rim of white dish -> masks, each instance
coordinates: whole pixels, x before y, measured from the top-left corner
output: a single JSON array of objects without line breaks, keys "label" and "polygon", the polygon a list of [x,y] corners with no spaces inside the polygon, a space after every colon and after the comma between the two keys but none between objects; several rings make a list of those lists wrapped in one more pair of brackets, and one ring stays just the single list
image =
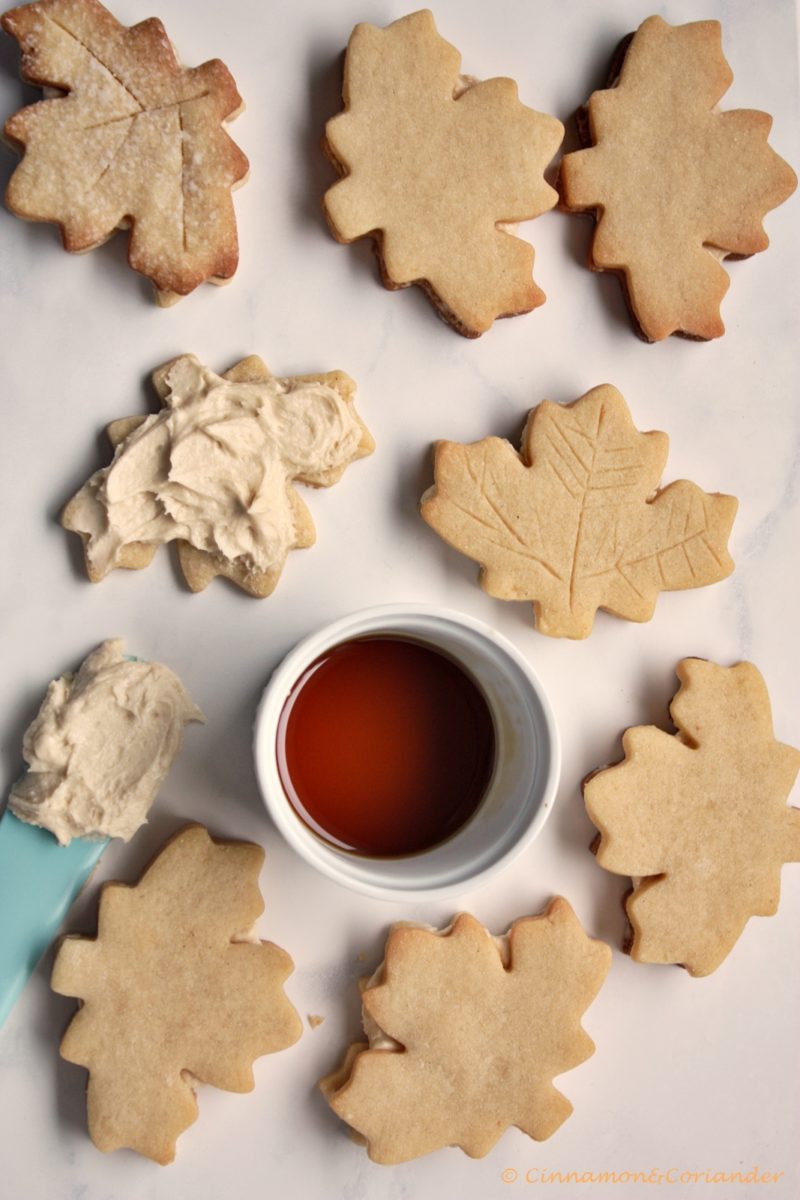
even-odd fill
[{"label": "rim of white dish", "polygon": [[[256,711],[254,726],[254,755],[256,775],[263,802],[275,826],[293,850],[324,875],[350,890],[378,899],[409,902],[448,898],[482,886],[504,869],[527,848],[543,828],[555,801],[561,766],[560,738],[549,698],[534,668],[510,640],[481,620],[445,606],[408,603],[383,604],[352,612],[315,630],[296,644],[272,672]],[[398,860],[338,852],[304,824],[286,796],[278,770],[276,750],[278,721],[291,691],[307,666],[325,651],[354,638],[386,632],[426,639],[424,632],[396,624],[414,618],[450,624],[478,635],[508,658],[524,677],[537,707],[537,735],[546,753],[547,766],[534,800],[535,814],[514,842],[495,858],[489,847],[483,857],[487,862],[476,870],[452,871],[448,880],[426,886],[398,886],[396,882],[380,882],[381,871],[391,874],[391,865]],[[447,653],[432,632],[427,641]]]}]

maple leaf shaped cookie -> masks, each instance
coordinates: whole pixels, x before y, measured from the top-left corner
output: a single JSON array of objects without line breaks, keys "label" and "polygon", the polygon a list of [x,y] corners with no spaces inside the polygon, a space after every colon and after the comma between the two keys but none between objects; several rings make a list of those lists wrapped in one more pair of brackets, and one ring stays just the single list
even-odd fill
[{"label": "maple leaf shaped cookie", "polygon": [[62,1057],[89,1070],[87,1099],[89,1131],[96,1146],[105,1152],[126,1146],[164,1165],[174,1159],[176,1138],[198,1117],[193,1084],[199,1080],[236,1093],[253,1090],[252,1060],[291,1046],[301,1035],[301,1020],[283,992],[282,984],[294,968],[289,954],[271,943],[260,941],[249,931],[264,907],[257,883],[264,852],[255,844],[213,841],[203,827],[194,824],[171,839],[135,886],[111,882],[101,890],[97,939],[69,936],[62,943],[53,968],[52,988],[60,994],[80,997],[82,1004],[61,1042]]},{"label": "maple leaf shaped cookie", "polygon": [[334,236],[346,244],[367,235],[375,239],[384,285],[391,289],[420,284],[444,318],[465,336],[478,337],[499,317],[526,313],[546,299],[532,280],[533,248],[500,225],[531,219],[552,208],[558,196],[542,175],[562,141],[563,125],[520,104],[515,82],[501,77],[482,82],[460,75],[460,53],[438,35],[431,12],[425,10],[404,17],[383,30],[368,24],[357,25],[348,44],[343,85],[344,112],[328,121],[323,147],[343,178],[326,193],[323,206]]},{"label": "maple leaf shaped cookie", "polygon": [[150,19],[127,29],[96,0],[41,0],[5,13],[1,25],[21,43],[23,77],[33,84],[65,90],[67,95],[38,102],[15,113],[5,125],[5,135],[25,153],[9,184],[5,200],[12,212],[25,219],[58,223],[65,249],[78,253],[103,243],[118,227],[131,225],[128,256],[131,267],[152,280],[160,303],[171,303],[207,280],[223,283],[234,274],[239,257],[231,189],[247,175],[248,160],[220,126],[239,112],[243,104],[226,65],[216,59],[191,70],[180,65],[160,20]]},{"label": "maple leaf shaped cookie", "polygon": [[800,751],[774,740],[769,696],[763,678],[753,664],[742,662],[728,669],[700,659],[684,659],[676,668],[681,685],[669,709],[678,732],[670,735],[652,726],[629,728],[623,736],[624,762],[590,775],[583,785],[588,815],[600,831],[597,860],[607,871],[634,876],[635,888],[625,904],[633,932],[631,956],[642,963],[681,963],[694,977],[712,973],[731,951],[751,915],[772,916],[778,909],[781,864],[800,860],[800,809],[787,807],[786,801],[800,766]]},{"label": "maple leaf shaped cookie", "polygon": [[734,497],[707,493],[684,479],[656,491],[668,455],[668,438],[663,432],[638,433],[621,393],[603,384],[566,407],[544,401],[531,412],[523,435],[521,455],[505,440],[491,437],[470,445],[440,441],[435,448],[435,484],[422,498],[421,515],[447,542],[481,564],[481,584],[490,595],[509,600],[533,600],[536,627],[546,635],[584,638],[590,633],[598,607],[635,622],[651,619],[659,591],[698,587],[725,578],[734,568],[725,546],[738,504]]},{"label": "maple leaf shaped cookie", "polygon": [[768,247],[762,217],[792,194],[797,182],[794,172],[766,143],[773,120],[765,113],[752,110],[720,111],[717,106],[733,79],[722,53],[720,24],[712,20],[673,27],[654,15],[629,39],[620,69],[618,53],[611,87],[594,93],[588,101],[588,148],[565,155],[560,166],[560,188],[565,207],[572,211],[594,210],[598,216],[589,263],[594,269],[620,272],[630,307],[644,340],[656,341],[678,332],[703,341],[724,334],[719,307],[730,281],[719,260],[727,256],[747,257]]},{"label": "maple leaf shaped cookie", "polygon": [[327,488],[337,482],[351,462],[371,453],[375,443],[354,408],[355,383],[342,371],[277,379],[256,355],[243,360],[220,378],[193,355],[183,355],[155,371],[153,381],[164,406],[157,416],[119,419],[107,428],[116,453],[110,466],[95,473],[68,503],[61,517],[62,526],[82,536],[88,578],[97,583],[115,568],[142,569],[150,563],[159,545],[176,540],[180,566],[190,590],[200,591],[221,574],[255,597],[263,598],[275,590],[289,550],[314,544],[314,523],[292,482]]},{"label": "maple leaf shaped cookie", "polygon": [[362,990],[364,1026],[371,1043],[351,1046],[342,1069],[323,1079],[320,1085],[333,1110],[365,1139],[371,1160],[386,1164],[403,1162],[446,1146],[458,1146],[472,1157],[484,1157],[511,1124],[539,1141],[550,1137],[573,1111],[570,1103],[553,1085],[553,1078],[587,1060],[595,1049],[579,1020],[600,989],[610,966],[610,947],[586,936],[568,902],[556,897],[542,915],[517,919],[503,939],[494,939],[474,917],[461,913],[444,932],[406,924],[394,926],[387,940],[385,962]]}]

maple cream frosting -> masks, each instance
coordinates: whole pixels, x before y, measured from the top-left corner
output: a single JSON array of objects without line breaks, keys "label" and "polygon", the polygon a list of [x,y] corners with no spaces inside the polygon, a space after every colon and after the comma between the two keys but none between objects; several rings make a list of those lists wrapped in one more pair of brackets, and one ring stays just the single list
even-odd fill
[{"label": "maple cream frosting", "polygon": [[74,837],[118,837],[127,841],[146,820],[148,812],[180,746],[184,725],[205,719],[176,675],[164,665],[125,659],[121,639],[107,640],[86,658],[75,675],[58,678],[50,684],[38,714],[23,736],[23,754],[29,769],[10,791],[9,808],[19,819],[49,830],[64,846]]},{"label": "maple cream frosting", "polygon": [[282,562],[297,537],[290,482],[326,483],[325,475],[349,463],[361,442],[364,431],[352,407],[332,386],[319,382],[303,382],[272,377],[262,382],[235,382],[222,379],[189,354],[174,361],[163,381],[168,390],[162,411],[144,420],[118,447],[111,465],[95,473],[72,501],[71,526],[87,538],[87,557],[100,578],[115,567],[125,546],[137,542],[160,544],[177,539],[241,565],[249,572],[263,572]]}]

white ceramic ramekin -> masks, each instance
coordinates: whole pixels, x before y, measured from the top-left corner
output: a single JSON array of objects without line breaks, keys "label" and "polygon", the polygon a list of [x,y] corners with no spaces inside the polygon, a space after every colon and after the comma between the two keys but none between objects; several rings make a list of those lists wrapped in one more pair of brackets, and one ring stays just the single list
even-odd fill
[{"label": "white ceramic ramekin", "polygon": [[[279,831],[299,855],[331,879],[358,892],[380,899],[414,901],[452,896],[484,884],[526,848],[540,831],[554,803],[560,770],[560,744],[551,706],[536,674],[513,644],[479,620],[444,608],[400,604],[377,607],[349,615],[308,636],[293,649],[274,672],[264,692],[256,717],[254,746],[256,771],[264,802]],[[423,852],[399,858],[373,858],[350,853],[321,840],[298,816],[285,793],[278,771],[276,745],[279,717],[289,695],[305,668],[334,646],[352,639],[383,634],[409,637],[443,651],[466,669],[480,686],[490,706],[495,726],[496,758],[493,774],[483,801],[468,822],[445,842]]]}]

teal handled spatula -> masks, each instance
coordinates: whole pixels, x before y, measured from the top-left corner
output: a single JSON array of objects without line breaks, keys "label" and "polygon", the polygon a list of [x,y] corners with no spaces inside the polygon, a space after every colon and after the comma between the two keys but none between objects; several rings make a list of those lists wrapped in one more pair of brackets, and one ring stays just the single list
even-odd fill
[{"label": "teal handled spatula", "polygon": [[10,1012],[31,973],[54,938],[69,908],[91,875],[110,839],[94,840],[74,837],[68,846],[62,846],[50,832],[20,820],[7,809],[0,820],[0,1028]]}]

